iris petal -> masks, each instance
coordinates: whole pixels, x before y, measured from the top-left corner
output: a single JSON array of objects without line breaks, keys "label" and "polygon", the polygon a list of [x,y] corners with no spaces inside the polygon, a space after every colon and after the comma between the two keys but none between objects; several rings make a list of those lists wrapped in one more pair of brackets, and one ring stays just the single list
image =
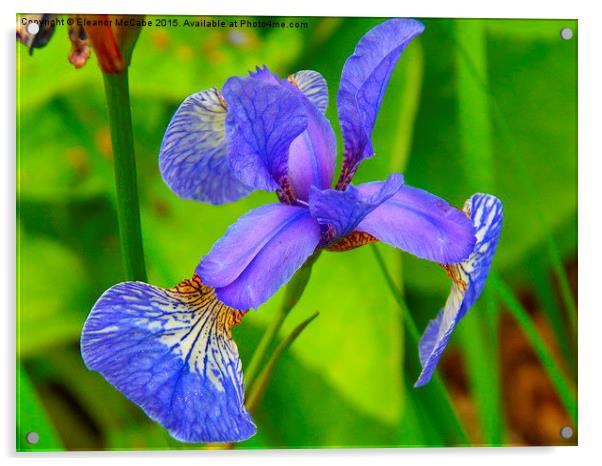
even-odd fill
[{"label": "iris petal", "polygon": [[256,71],[249,71],[249,76],[272,84],[279,84],[279,79],[277,75],[273,73],[268,69],[267,65],[264,64],[263,67],[256,66]]},{"label": "iris petal", "polygon": [[399,174],[391,174],[386,181],[371,183],[376,188],[370,192],[361,191],[354,186],[350,186],[344,191],[332,189],[320,190],[312,186],[309,201],[310,214],[320,223],[331,231],[330,237],[323,238],[327,244],[343,238],[352,232],[368,214],[396,193],[403,186],[403,176]]},{"label": "iris petal", "polygon": [[401,54],[410,41],[423,32],[424,26],[419,21],[408,19],[391,19],[376,26],[363,36],[358,43],[353,54],[347,60],[343,68],[337,99],[338,114],[344,139],[344,160],[340,183],[342,187],[347,185],[361,160],[372,156],[374,152],[371,141],[371,136],[381,102],[394,67]]},{"label": "iris petal", "polygon": [[178,440],[188,442],[231,442],[244,440],[255,434],[256,428],[244,405],[244,392],[241,363],[230,331],[242,318],[243,313],[226,306],[217,300],[213,289],[203,285],[197,275],[170,289],[164,289],[139,282],[120,283],[106,291],[95,304],[85,324],[81,339],[82,356],[87,367],[100,373],[128,398],[137,404],[154,420],[160,423]]},{"label": "iris petal", "polygon": [[[455,263],[467,258],[472,251],[475,243],[474,228],[472,223],[462,211],[451,206],[444,200],[426,191],[406,185],[404,185],[397,193],[368,215],[358,226],[358,230],[373,235],[381,241],[408,252],[421,258],[442,263]],[[376,192],[379,188],[378,183],[366,183],[358,186],[358,190],[366,195]]]},{"label": "iris petal", "polygon": [[503,207],[500,201],[493,196],[485,194],[475,194],[466,203],[464,209],[470,216],[475,228],[477,241],[469,258],[461,263],[448,266],[454,280],[446,304],[435,319],[429,323],[419,343],[420,358],[423,369],[415,385],[417,387],[422,386],[428,383],[447,344],[450,336],[460,320],[479,297],[484,287],[495,252],[501,231],[503,216]]},{"label": "iris petal", "polygon": [[306,111],[307,121],[307,129],[291,142],[288,163],[288,176],[296,197],[307,202],[311,186],[315,186],[320,189],[325,189],[331,186],[336,163],[336,138],[330,123],[322,113],[305,97],[301,97]]},{"label": "iris petal", "polygon": [[252,210],[239,219],[213,247],[207,256],[202,259],[197,268],[197,272],[207,284],[214,286],[220,300],[235,308],[255,308],[267,301],[280,287],[288,281],[314,251],[320,240],[320,227],[306,208],[279,204],[269,204]]},{"label": "iris petal", "polygon": [[329,100],[327,83],[324,77],[318,72],[311,70],[302,70],[292,74],[288,77],[288,81],[298,88],[320,112],[325,113],[327,109]]},{"label": "iris petal", "polygon": [[180,106],[170,121],[162,142],[159,159],[160,171],[165,182],[175,194],[185,199],[191,199],[212,204],[220,204],[236,200],[249,194],[253,189],[244,184],[232,173],[227,156],[227,148],[225,133],[226,106],[217,89],[213,88],[189,96]]},{"label": "iris petal", "polygon": [[247,185],[257,189],[276,191],[286,175],[290,143],[307,128],[307,117],[301,98],[292,90],[277,83],[255,77],[234,77],[227,80],[223,88],[223,93],[228,105],[226,128],[230,165],[235,176]]}]

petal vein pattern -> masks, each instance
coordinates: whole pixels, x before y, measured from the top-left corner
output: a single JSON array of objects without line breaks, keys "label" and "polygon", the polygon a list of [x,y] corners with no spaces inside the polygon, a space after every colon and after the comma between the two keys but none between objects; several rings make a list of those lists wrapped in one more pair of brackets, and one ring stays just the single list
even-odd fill
[{"label": "petal vein pattern", "polygon": [[99,372],[112,384],[134,402],[141,406],[150,417],[159,422],[178,440],[190,442],[226,442],[243,440],[253,435],[256,429],[250,416],[244,407],[244,394],[241,363],[230,331],[243,317],[242,312],[226,306],[217,300],[213,289],[202,284],[198,275],[170,289],[164,289],[138,282],[126,282],[113,287],[103,294],[94,307],[83,329],[81,343],[82,355],[88,368]]},{"label": "petal vein pattern", "polygon": [[160,150],[159,167],[164,181],[174,193],[185,199],[191,199],[212,204],[222,204],[239,199],[249,194],[253,189],[241,182],[232,172],[228,158],[225,131],[225,121],[227,113],[226,104],[218,90],[213,88],[196,93],[187,98],[175,113],[165,133]]},{"label": "petal vein pattern", "polygon": [[424,385],[429,382],[453,331],[462,318],[479,297],[484,287],[500,236],[503,218],[503,207],[501,202],[492,195],[482,194],[475,194],[465,203],[464,210],[473,222],[476,232],[476,242],[472,254],[463,262],[446,266],[453,281],[450,293],[444,307],[439,313],[436,319],[429,323],[419,343],[420,358],[423,369],[415,385],[417,387]]}]

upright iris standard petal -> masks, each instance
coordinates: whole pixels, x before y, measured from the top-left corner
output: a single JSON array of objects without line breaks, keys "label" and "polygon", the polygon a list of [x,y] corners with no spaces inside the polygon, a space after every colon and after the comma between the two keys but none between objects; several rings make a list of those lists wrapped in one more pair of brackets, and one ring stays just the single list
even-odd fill
[{"label": "upright iris standard petal", "polygon": [[268,69],[267,65],[264,64],[263,67],[256,66],[256,71],[249,71],[249,75],[253,78],[261,80],[268,83],[274,84],[278,84],[279,80],[278,76],[273,73]]},{"label": "upright iris standard petal", "polygon": [[501,231],[503,216],[503,207],[501,202],[492,195],[482,194],[475,194],[466,203],[464,207],[465,212],[469,215],[475,227],[477,240],[473,251],[468,259],[458,264],[448,265],[448,270],[453,280],[452,287],[445,306],[440,312],[435,320],[430,322],[419,343],[420,358],[423,369],[415,385],[419,387],[428,383],[455,327],[481,294],[493,259]]},{"label": "upright iris standard petal", "polygon": [[396,193],[403,186],[403,176],[399,174],[391,174],[386,181],[373,183],[377,188],[370,192],[363,192],[350,185],[345,191],[341,191],[332,189],[322,190],[313,187],[309,199],[309,208],[312,215],[319,223],[327,228],[323,243],[327,244],[344,237],[352,232],[368,214]]},{"label": "upright iris standard petal", "polygon": [[302,70],[292,74],[288,77],[288,81],[305,95],[308,99],[320,112],[325,113],[327,109],[329,100],[327,83],[324,77],[318,72],[311,70]]},{"label": "upright iris standard petal", "polygon": [[84,361],[88,368],[99,372],[113,385],[145,411],[149,417],[160,423],[178,440],[188,442],[231,442],[244,440],[255,434],[256,428],[244,405],[244,394],[241,364],[230,330],[242,319],[243,313],[227,306],[217,300],[213,289],[202,284],[196,275],[169,290],[138,282],[121,283],[107,290],[95,304],[85,324],[81,339],[81,350]]},{"label": "upright iris standard petal", "polygon": [[[470,220],[462,211],[451,206],[444,200],[426,191],[406,185],[404,185],[397,193],[366,216],[358,226],[357,230],[373,235],[379,240],[424,259],[447,264],[459,262],[467,258],[473,250],[475,242],[475,230]],[[380,183],[366,183],[358,186],[358,190],[366,196],[378,191]]]},{"label": "upright iris standard petal", "polygon": [[257,189],[272,191],[278,189],[286,175],[290,143],[307,128],[306,112],[300,97],[294,91],[283,86],[278,83],[274,84],[265,80],[252,77],[232,77],[224,84],[223,93],[228,105],[226,125],[230,164],[235,176],[247,185]]},{"label": "upright iris standard petal", "polygon": [[331,186],[336,164],[336,138],[330,123],[322,113],[305,97],[301,95],[307,118],[307,129],[292,141],[289,149],[288,172],[288,177],[296,197],[307,202],[311,186],[321,189],[325,189]]},{"label": "upright iris standard petal", "polygon": [[371,136],[381,102],[395,65],[402,52],[412,39],[423,32],[424,26],[419,21],[408,19],[391,19],[376,26],[360,39],[353,54],[347,59],[343,68],[337,99],[338,112],[345,148],[342,174],[343,186],[346,186],[360,161],[373,155]]},{"label": "upright iris standard petal", "polygon": [[197,272],[205,283],[215,287],[218,298],[226,304],[236,308],[256,308],[265,302],[284,284],[288,281],[314,251],[320,240],[320,226],[311,216],[306,208],[279,204],[270,204],[255,209],[240,218],[213,247],[207,256],[202,259],[197,268]]},{"label": "upright iris standard petal", "polygon": [[185,199],[191,199],[212,204],[220,204],[236,200],[249,194],[253,189],[240,182],[231,171],[227,155],[227,147],[225,133],[226,106],[217,89],[213,88],[193,94],[184,101],[173,116],[164,136],[160,151],[159,162],[160,171],[165,182],[177,195]]}]

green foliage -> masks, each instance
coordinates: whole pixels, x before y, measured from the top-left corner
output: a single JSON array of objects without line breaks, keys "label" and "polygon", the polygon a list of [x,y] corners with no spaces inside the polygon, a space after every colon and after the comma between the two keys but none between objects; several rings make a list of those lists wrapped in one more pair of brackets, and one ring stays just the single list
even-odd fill
[{"label": "green foliage", "polygon": [[[561,41],[560,28],[577,26],[575,21],[425,20],[427,30],[407,49],[391,79],[374,133],[375,157],[362,164],[356,181],[383,179],[392,171],[403,171],[409,184],[433,191],[459,206],[475,191],[492,192],[505,203],[505,222],[494,266],[509,288],[488,288],[475,308],[469,313],[450,342],[449,352],[459,351],[474,415],[466,429],[473,444],[500,444],[510,440],[510,425],[502,402],[500,317],[509,307],[532,338],[561,398],[572,412],[576,336],[570,329],[569,309],[556,284],[560,272],[548,244],[554,247],[561,266],[576,261],[576,40]],[[59,28],[49,45],[30,56],[18,48],[18,300],[18,353],[20,360],[18,391],[18,446],[24,450],[23,432],[40,432],[39,449],[137,449],[200,448],[176,442],[99,376],[86,370],[79,357],[78,338],[86,315],[103,290],[125,278],[119,247],[110,137],[101,76],[94,56],[82,70],[74,70],[66,59],[69,47],[65,31]],[[404,290],[404,304],[422,330],[444,302],[450,282],[439,267],[379,244],[380,266],[367,246],[347,253],[323,252],[313,267],[310,283],[280,330],[274,346],[292,333],[296,325],[319,311],[320,315],[280,357],[256,413],[259,434],[238,448],[450,445],[464,442],[459,425],[467,421],[445,377],[423,389],[412,388],[419,371],[415,336],[404,323],[404,311],[382,275],[382,264],[391,273],[394,290]],[[232,222],[249,209],[275,198],[268,193],[256,193],[235,203],[216,207],[179,199],[164,185],[158,172],[157,155],[165,127],[180,102],[192,92],[222,84],[227,78],[264,64],[282,76],[301,69],[316,69],[329,81],[330,104],[327,114],[337,132],[336,95],[342,65],[361,35],[381,19],[309,18],[307,30],[143,29],[134,53],[130,74],[133,131],[138,173],[143,241],[150,283],[167,287],[191,275],[198,261]],[[285,298],[281,291],[257,312],[250,312],[234,331],[244,365],[248,364],[255,347]],[[546,344],[513,295],[532,297],[552,332],[560,350],[559,361],[549,356]]]}]

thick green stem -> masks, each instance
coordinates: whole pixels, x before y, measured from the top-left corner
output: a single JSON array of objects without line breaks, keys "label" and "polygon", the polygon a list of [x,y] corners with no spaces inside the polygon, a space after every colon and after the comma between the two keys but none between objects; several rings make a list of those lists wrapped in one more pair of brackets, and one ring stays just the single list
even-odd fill
[{"label": "thick green stem", "polygon": [[286,286],[284,299],[282,304],[263,335],[245,371],[245,383],[247,392],[251,392],[254,384],[266,358],[267,353],[275,340],[280,329],[286,317],[299,300],[308,282],[311,272],[312,267],[320,253],[318,252],[307,261],[297,272]]},{"label": "thick green stem", "polygon": [[137,186],[136,166],[134,150],[127,69],[122,72],[115,74],[103,73],[113,152],[118,221],[122,253],[127,280],[147,281],[141,233],[140,214]]}]

